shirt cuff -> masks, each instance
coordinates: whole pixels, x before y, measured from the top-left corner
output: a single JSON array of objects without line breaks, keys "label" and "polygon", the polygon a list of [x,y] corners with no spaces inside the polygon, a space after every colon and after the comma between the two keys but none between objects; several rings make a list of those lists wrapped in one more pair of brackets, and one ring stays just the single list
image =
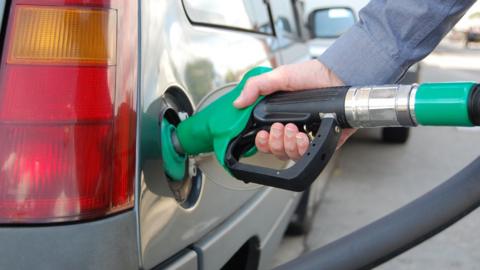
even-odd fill
[{"label": "shirt cuff", "polygon": [[404,71],[399,63],[395,63],[394,59],[384,52],[380,46],[374,42],[367,32],[357,24],[335,41],[335,43],[326,50],[318,59],[338,76],[346,85],[357,85],[380,84],[394,83],[403,75]]}]

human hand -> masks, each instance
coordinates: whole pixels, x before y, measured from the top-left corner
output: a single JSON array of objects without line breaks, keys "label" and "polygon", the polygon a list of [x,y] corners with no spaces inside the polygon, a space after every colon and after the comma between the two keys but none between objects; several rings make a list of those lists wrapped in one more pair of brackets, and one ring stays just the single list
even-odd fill
[{"label": "human hand", "polygon": [[[326,87],[339,86],[344,84],[335,74],[319,61],[315,60],[311,60],[306,62],[281,66],[267,73],[250,78],[247,82],[241,94],[234,102],[234,106],[238,108],[243,108],[255,102],[260,95],[268,95],[280,90],[287,91],[294,91]],[[284,160],[289,158],[295,160],[299,159],[307,150],[309,145],[309,139],[306,133],[300,132],[295,124],[290,124],[284,125],[280,123],[274,123],[271,128],[270,133],[266,131],[261,131],[257,133],[255,141],[258,150],[265,153],[271,153],[280,159]],[[344,129],[340,138],[337,148],[341,146],[355,131],[355,129]]]}]

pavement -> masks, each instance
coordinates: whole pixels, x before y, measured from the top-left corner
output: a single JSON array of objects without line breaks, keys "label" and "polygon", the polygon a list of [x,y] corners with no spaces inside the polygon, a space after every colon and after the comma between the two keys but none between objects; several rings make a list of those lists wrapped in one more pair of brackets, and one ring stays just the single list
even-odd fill
[{"label": "pavement", "polygon": [[[395,210],[438,185],[466,165],[480,153],[480,128],[444,128],[422,127],[412,129],[409,141],[403,145],[387,144],[380,142],[380,130],[362,130],[342,148],[331,178],[326,186],[322,200],[315,214],[311,231],[303,237],[285,237],[274,260],[274,265],[278,265],[302,254],[324,245],[361,227]],[[480,261],[480,210],[477,210],[440,234],[377,268],[383,269],[479,269]],[[440,47],[421,63],[421,82],[480,80],[480,47],[466,50],[460,45],[449,43],[442,43]]]}]

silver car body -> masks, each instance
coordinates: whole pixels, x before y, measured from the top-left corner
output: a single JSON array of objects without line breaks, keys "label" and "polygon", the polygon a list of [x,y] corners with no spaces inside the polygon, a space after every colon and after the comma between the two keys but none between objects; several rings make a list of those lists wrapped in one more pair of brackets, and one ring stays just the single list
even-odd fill
[{"label": "silver car body", "polygon": [[[198,110],[202,98],[210,94],[230,89],[233,85],[232,78],[239,80],[248,69],[260,65],[275,67],[281,64],[305,60],[309,58],[307,45],[300,36],[292,37],[290,33],[283,33],[281,27],[276,28],[276,36],[254,33],[231,28],[196,24],[189,20],[183,2],[171,0],[141,0],[139,4],[139,29],[138,106],[136,191],[134,208],[116,215],[93,221],[65,224],[34,226],[3,226],[0,230],[0,269],[153,269],[219,269],[245,244],[253,240],[254,248],[259,250],[258,267],[263,270],[271,267],[271,258],[284,232],[301,194],[282,190],[244,183],[234,179],[219,166],[213,155],[208,154],[198,157],[195,161],[201,173],[197,180],[198,186],[191,188],[199,194],[191,204],[187,206],[177,202],[163,171],[161,158],[155,150],[158,146],[160,100],[169,95],[174,106],[181,111]],[[208,82],[212,89],[191,88],[195,85],[191,75],[206,68],[212,69],[214,74]],[[272,6],[273,14],[295,9],[288,0],[274,0]],[[279,162],[268,156],[258,156],[256,162],[271,165]],[[0,7],[4,7],[6,1],[0,1]]]}]

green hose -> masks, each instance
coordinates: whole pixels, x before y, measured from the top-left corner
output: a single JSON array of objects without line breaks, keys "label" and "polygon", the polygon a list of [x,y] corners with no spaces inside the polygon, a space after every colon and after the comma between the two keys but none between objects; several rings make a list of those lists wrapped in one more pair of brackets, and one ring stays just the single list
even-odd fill
[{"label": "green hose", "polygon": [[451,83],[426,83],[419,85],[415,95],[415,117],[419,125],[444,126],[473,126],[469,111],[469,102],[475,83],[471,82],[453,82]]}]

